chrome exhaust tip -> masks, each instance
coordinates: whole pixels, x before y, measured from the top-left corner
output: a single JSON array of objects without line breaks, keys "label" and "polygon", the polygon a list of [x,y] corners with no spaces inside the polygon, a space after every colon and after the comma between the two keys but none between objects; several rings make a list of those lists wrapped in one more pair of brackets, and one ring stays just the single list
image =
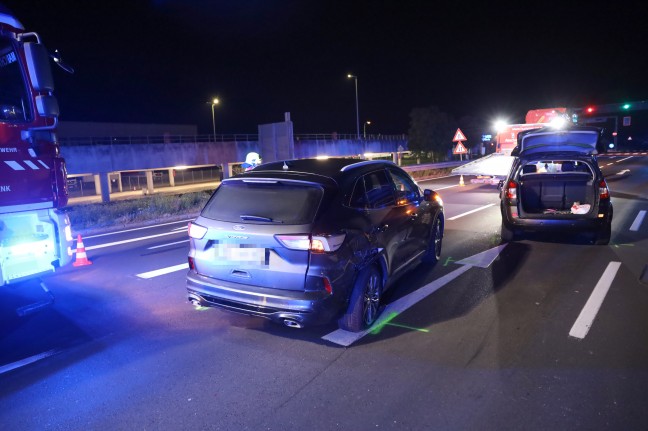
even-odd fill
[{"label": "chrome exhaust tip", "polygon": [[295,320],[291,319],[284,319],[283,322],[285,326],[293,328],[301,328],[303,327],[301,323]]}]

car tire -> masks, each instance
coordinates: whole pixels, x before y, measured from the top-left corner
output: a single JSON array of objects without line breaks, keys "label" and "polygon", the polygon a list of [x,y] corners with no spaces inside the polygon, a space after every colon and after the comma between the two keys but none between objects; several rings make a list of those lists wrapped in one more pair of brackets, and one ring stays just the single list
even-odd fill
[{"label": "car tire", "polygon": [[502,241],[507,242],[513,241],[515,238],[515,231],[507,226],[504,222],[502,222],[501,227],[500,234]]},{"label": "car tire", "polygon": [[598,245],[608,245],[610,241],[611,237],[611,222],[610,222],[596,234],[595,239],[595,244]]},{"label": "car tire", "polygon": [[351,295],[346,313],[339,319],[338,324],[341,329],[353,332],[358,332],[371,326],[376,320],[379,314],[380,308],[380,303],[383,287],[382,278],[379,270],[375,265],[371,265],[361,270],[356,279]]},{"label": "car tire", "polygon": [[441,253],[442,246],[443,232],[443,227],[441,221],[438,216],[434,221],[431,230],[431,237],[429,241],[428,248],[422,258],[422,262],[430,264],[433,264],[439,261]]}]

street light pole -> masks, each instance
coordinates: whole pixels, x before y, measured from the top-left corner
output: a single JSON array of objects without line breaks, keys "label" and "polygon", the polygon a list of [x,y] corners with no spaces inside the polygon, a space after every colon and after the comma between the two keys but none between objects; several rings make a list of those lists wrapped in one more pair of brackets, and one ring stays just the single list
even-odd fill
[{"label": "street light pole", "polygon": [[214,143],[216,142],[215,123],[215,117],[214,110],[214,106],[218,104],[219,102],[218,98],[214,98],[211,103],[212,116],[213,134],[214,139]]},{"label": "street light pole", "polygon": [[371,125],[371,121],[366,121],[363,126],[363,136],[366,140],[366,127],[367,125]]},{"label": "street light pole", "polygon": [[357,133],[357,138],[360,139],[359,120],[359,113],[358,92],[358,77],[348,73],[347,77],[350,78],[354,79],[355,83],[355,87],[356,107],[356,113]]}]

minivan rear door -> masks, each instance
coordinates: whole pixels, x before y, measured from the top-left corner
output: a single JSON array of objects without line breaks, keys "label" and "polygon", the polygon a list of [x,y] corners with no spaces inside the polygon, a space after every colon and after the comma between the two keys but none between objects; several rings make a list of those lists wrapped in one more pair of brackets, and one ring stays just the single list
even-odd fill
[{"label": "minivan rear door", "polygon": [[568,152],[586,155],[597,154],[597,145],[599,142],[600,131],[595,128],[567,129],[563,130],[549,129],[541,129],[521,134],[518,142],[519,156],[526,156],[544,153],[563,153]]}]

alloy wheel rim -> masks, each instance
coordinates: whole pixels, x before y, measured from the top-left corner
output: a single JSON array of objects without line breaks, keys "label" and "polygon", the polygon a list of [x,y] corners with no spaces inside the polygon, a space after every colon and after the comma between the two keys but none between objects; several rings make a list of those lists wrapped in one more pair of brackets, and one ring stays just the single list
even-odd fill
[{"label": "alloy wheel rim", "polygon": [[373,272],[368,279],[365,291],[363,309],[364,307],[364,321],[367,326],[371,325],[377,317],[380,299],[380,289],[378,275]]}]

